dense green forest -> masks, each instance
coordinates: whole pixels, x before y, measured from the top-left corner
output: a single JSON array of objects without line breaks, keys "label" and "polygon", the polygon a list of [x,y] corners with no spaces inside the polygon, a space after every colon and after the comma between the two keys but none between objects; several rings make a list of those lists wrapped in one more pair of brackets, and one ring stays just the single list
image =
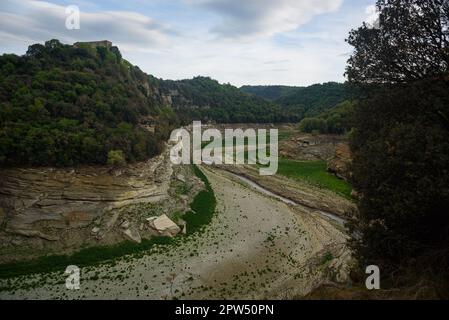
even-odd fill
[{"label": "dense green forest", "polygon": [[229,84],[221,84],[211,78],[203,77],[197,77],[192,79],[178,81],[160,80],[154,79],[157,86],[165,93],[171,95],[174,109],[183,120],[200,119],[207,121],[215,121],[221,123],[265,123],[298,122],[307,116],[316,116],[333,108],[350,97],[346,84],[329,83],[307,87],[267,86],[254,87],[246,86],[239,89]]},{"label": "dense green forest", "polygon": [[291,115],[285,112],[276,104],[256,96],[241,92],[238,88],[228,84],[221,84],[217,81],[207,77],[196,77],[192,79],[178,81],[162,80],[158,80],[157,83],[161,90],[166,93],[170,93],[172,98],[172,106],[185,123],[194,119],[200,119],[204,121],[215,121],[221,123],[258,123],[287,122],[291,119]]},{"label": "dense green forest", "polygon": [[246,93],[261,97],[267,100],[273,101],[273,102],[281,98],[291,94],[300,87],[288,86],[284,86],[272,85],[270,86],[243,86],[239,89]]},{"label": "dense green forest", "polygon": [[359,100],[354,110],[351,148],[354,154],[353,169],[353,183],[361,195],[359,206],[359,216],[353,221],[353,227],[360,235],[352,243],[363,274],[366,266],[374,264],[380,267],[383,287],[413,287],[417,290],[434,290],[434,296],[449,298],[449,59],[449,2],[432,0],[377,0],[377,8],[380,13],[378,27],[366,25],[352,31],[348,39],[349,44],[354,47],[354,52],[348,63],[347,74],[349,81],[361,90],[364,98]]},{"label": "dense green forest", "polygon": [[307,117],[315,117],[335,107],[339,104],[347,100],[351,100],[352,92],[347,84],[332,82],[317,84],[307,87],[270,86],[245,86],[241,87],[242,91],[247,93],[256,95],[265,99],[272,101],[281,107],[283,112],[289,115],[290,121],[295,122]]},{"label": "dense green forest", "polygon": [[356,102],[351,100],[347,100],[343,102],[316,117],[309,117],[305,118],[301,121],[299,125],[299,129],[303,132],[309,133],[334,134],[344,134],[352,130],[353,122],[353,117],[354,109]]},{"label": "dense green forest", "polygon": [[[63,166],[90,163],[104,164],[108,162],[108,153],[112,158],[109,163],[143,160],[160,152],[163,142],[168,136],[170,127],[176,123],[176,117],[170,109],[159,107],[153,95],[148,90],[147,75],[124,60],[117,48],[84,46],[76,47],[62,44],[55,39],[42,44],[31,45],[24,56],[6,54],[0,57],[0,165],[50,165]],[[140,124],[150,124],[156,127],[154,134],[141,128]]]}]

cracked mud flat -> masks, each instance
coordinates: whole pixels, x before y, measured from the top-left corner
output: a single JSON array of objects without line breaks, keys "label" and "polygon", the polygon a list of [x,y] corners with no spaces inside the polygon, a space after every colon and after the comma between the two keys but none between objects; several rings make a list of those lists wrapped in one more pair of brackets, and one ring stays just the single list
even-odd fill
[{"label": "cracked mud flat", "polygon": [[[83,268],[81,272],[81,290],[71,291],[66,289],[64,270],[59,273],[21,277],[9,281],[0,279],[0,287],[4,286],[22,288],[0,292],[0,299],[26,298],[31,299],[194,299],[284,299],[304,295],[331,276],[344,281],[347,265],[350,255],[344,244],[347,236],[333,223],[306,209],[294,208],[249,188],[231,176],[218,170],[203,169],[213,188],[217,201],[217,209],[213,221],[206,227],[205,231],[185,239],[176,246],[156,248],[141,258],[124,258],[111,265]],[[327,261],[322,258],[331,254],[333,258]],[[30,288],[23,289],[28,283]]]}]

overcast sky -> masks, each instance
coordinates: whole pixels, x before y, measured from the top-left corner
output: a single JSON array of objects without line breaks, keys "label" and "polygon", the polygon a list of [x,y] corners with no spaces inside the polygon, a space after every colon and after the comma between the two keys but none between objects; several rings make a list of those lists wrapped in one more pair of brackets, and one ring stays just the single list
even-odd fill
[{"label": "overcast sky", "polygon": [[[0,53],[24,54],[29,45],[55,38],[69,44],[74,42],[108,39],[118,46],[125,58],[146,72],[160,78],[169,79],[191,78],[198,75],[209,76],[222,82],[240,86],[245,84],[258,85],[272,84],[295,85],[306,85],[331,81],[344,81],[343,75],[346,61],[352,49],[344,41],[350,29],[360,26],[363,21],[370,22],[374,16],[373,8],[374,0],[116,0],[103,1],[76,0],[0,0]],[[77,5],[81,11],[80,30],[68,30],[65,26],[67,15],[64,11],[68,5]]]}]

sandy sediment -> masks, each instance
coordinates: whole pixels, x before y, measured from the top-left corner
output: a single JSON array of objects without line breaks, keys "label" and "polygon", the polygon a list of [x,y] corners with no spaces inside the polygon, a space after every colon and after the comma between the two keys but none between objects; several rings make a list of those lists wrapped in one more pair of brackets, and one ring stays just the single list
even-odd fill
[{"label": "sandy sediment", "polygon": [[[31,288],[0,292],[0,299],[28,298],[37,299],[57,298],[106,299],[173,299],[260,299],[269,298],[282,299],[304,295],[331,277],[344,282],[350,255],[345,245],[346,234],[332,223],[310,210],[295,208],[247,187],[218,170],[203,167],[217,198],[217,213],[204,232],[189,237],[169,249],[161,248],[140,258],[124,258],[112,265],[84,268],[81,274],[81,290],[71,291],[66,289],[64,272],[15,279],[9,282],[10,287],[16,282],[32,284]],[[5,286],[5,281],[0,279],[0,287]]]}]

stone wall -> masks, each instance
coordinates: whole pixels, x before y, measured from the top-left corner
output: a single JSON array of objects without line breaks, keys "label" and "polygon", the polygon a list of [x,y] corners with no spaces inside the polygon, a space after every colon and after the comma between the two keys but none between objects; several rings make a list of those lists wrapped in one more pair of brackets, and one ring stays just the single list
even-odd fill
[{"label": "stone wall", "polygon": [[101,41],[81,42],[77,42],[72,46],[76,47],[80,47],[82,45],[88,45],[92,47],[105,47],[109,49],[112,47],[112,42],[111,42],[107,40],[103,40]]}]

